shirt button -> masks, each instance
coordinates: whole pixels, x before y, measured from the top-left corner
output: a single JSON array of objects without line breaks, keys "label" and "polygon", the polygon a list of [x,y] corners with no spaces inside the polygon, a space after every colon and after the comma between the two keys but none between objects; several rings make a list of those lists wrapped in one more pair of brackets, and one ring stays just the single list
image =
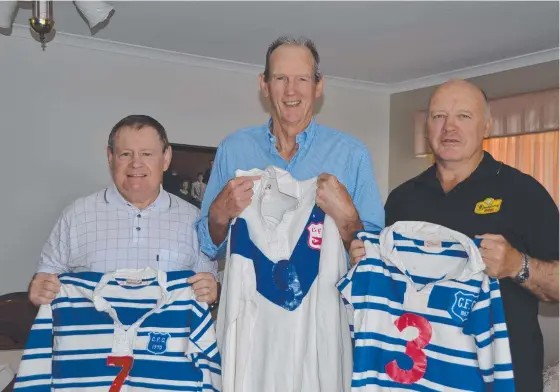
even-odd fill
[{"label": "shirt button", "polygon": [[139,214],[138,213],[137,218],[141,218],[141,214]]},{"label": "shirt button", "polygon": [[139,231],[142,229],[140,227],[136,227],[136,230]]}]

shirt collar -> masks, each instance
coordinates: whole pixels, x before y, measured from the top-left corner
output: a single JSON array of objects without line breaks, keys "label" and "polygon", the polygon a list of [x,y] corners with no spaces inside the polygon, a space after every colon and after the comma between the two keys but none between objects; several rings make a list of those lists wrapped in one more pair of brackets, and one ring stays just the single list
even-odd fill
[{"label": "shirt collar", "polygon": [[[385,228],[380,234],[379,240],[380,246],[380,252],[383,258],[390,261],[402,271],[405,275],[409,272],[400,258],[394,236],[394,232],[408,237],[412,235],[417,234],[425,239],[438,241],[439,242],[453,240],[457,241],[465,251],[468,257],[468,262],[462,269],[458,268],[450,271],[443,279],[448,280],[454,279],[460,281],[466,281],[472,278],[472,276],[485,270],[485,265],[475,242],[465,235],[457,231],[452,230],[443,226],[426,222],[408,221],[399,221],[390,226]],[[444,248],[440,246],[438,252],[443,252]]]},{"label": "shirt collar", "polygon": [[[317,125],[314,116],[311,121],[307,127],[301,132],[296,136],[296,142],[299,146],[299,149],[305,149],[309,144],[316,132]],[[277,138],[273,135],[271,131],[272,127],[272,119],[271,117],[266,125],[267,134],[270,144],[270,152],[276,151],[276,142]]]},{"label": "shirt collar", "polygon": [[[484,157],[476,168],[467,179],[476,180],[498,175],[504,163],[495,160],[490,153],[484,151]],[[440,183],[436,175],[437,171],[435,162],[432,166],[413,179],[414,182],[423,183]]]},{"label": "shirt collar", "polygon": [[[114,183],[105,190],[105,194],[104,196],[106,203],[114,204],[118,207],[131,207],[137,209],[134,205],[125,199],[118,190]],[[167,210],[171,208],[172,199],[169,193],[163,189],[164,188],[160,185],[159,195],[154,202],[145,209],[146,210],[154,209],[161,210]]]}]

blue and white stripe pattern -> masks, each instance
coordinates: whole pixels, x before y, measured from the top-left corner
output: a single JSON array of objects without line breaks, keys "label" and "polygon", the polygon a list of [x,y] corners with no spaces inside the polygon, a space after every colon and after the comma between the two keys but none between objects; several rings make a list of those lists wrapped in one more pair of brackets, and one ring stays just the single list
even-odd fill
[{"label": "blue and white stripe pattern", "polygon": [[[352,391],[492,391],[496,392],[515,391],[509,341],[498,280],[491,278],[484,272],[485,266],[475,242],[462,234],[441,226],[423,222],[398,222],[380,232],[359,232],[356,237],[364,241],[366,256],[345,275],[337,284],[348,310],[354,346],[354,361],[352,383]],[[391,369],[396,364],[399,370]]]},{"label": "blue and white stripe pattern", "polygon": [[[90,272],[63,274],[59,276],[62,285],[61,290],[52,304],[41,306],[27,341],[14,388],[16,392],[79,391],[86,392],[109,391],[119,374],[125,375],[121,391],[221,391],[221,362],[216,343],[214,325],[207,305],[196,301],[194,292],[186,280],[193,275],[192,271],[163,272],[147,268],[142,270],[123,270],[106,274]],[[128,374],[123,366],[108,366],[108,357],[133,357]]]}]

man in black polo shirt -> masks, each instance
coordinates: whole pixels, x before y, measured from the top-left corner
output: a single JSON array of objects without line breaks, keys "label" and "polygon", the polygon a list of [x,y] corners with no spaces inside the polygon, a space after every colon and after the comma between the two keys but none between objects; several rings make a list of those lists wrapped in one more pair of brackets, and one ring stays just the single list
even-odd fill
[{"label": "man in black polo shirt", "polygon": [[542,392],[543,340],[537,318],[539,301],[558,301],[559,211],[549,194],[536,180],[507,165],[497,161],[482,149],[483,139],[489,135],[492,124],[486,97],[479,88],[463,80],[452,80],[439,87],[431,97],[427,122],[428,140],[435,157],[435,164],[423,173],[399,186],[390,195],[385,206],[387,227],[398,221],[424,221],[442,225],[471,237],[482,237],[481,253],[490,276],[499,278],[509,336],[517,392]]}]

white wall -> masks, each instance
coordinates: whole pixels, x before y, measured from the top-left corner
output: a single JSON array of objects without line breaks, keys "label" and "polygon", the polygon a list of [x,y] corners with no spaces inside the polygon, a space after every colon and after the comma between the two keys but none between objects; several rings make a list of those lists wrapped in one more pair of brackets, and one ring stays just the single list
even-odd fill
[{"label": "white wall", "polygon": [[[37,42],[27,38],[28,32],[15,30],[12,36],[0,36],[0,177],[2,184],[0,195],[0,294],[24,290],[35,269],[40,250],[62,209],[75,198],[90,193],[107,185],[110,180],[106,164],[105,147],[110,128],[120,119],[129,114],[149,114],[163,123],[172,142],[211,146],[216,146],[225,135],[238,128],[264,122],[268,117],[259,101],[257,77],[259,69],[225,63],[202,61],[192,57],[68,36],[58,33],[44,53]],[[383,198],[387,195],[389,140],[389,94],[373,91],[359,84],[327,80],[324,103],[317,117],[320,122],[346,131],[363,140],[370,148]]]}]

